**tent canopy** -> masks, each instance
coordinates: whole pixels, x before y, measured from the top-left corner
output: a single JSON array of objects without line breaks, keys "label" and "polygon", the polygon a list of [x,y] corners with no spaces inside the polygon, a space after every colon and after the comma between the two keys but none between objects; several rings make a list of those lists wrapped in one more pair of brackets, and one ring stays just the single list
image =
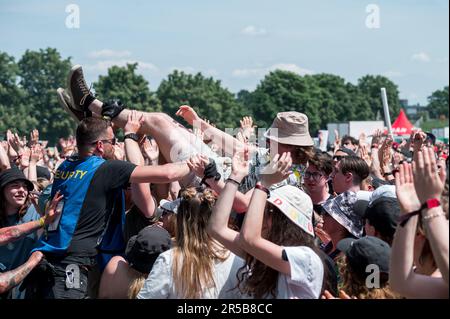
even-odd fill
[{"label": "tent canopy", "polygon": [[410,135],[412,130],[414,127],[410,122],[407,117],[403,109],[402,108],[399,115],[392,125],[392,128],[393,134],[398,135]]}]

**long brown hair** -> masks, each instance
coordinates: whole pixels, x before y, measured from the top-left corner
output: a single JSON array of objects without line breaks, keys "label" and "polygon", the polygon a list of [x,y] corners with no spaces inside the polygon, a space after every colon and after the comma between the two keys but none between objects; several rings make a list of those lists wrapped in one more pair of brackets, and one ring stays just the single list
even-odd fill
[{"label": "long brown hair", "polygon": [[[252,256],[247,253],[245,265],[237,272],[238,285],[240,292],[259,299],[264,298],[270,294],[276,299],[276,292],[279,272],[269,267]],[[296,225],[277,208],[270,204],[266,204],[266,212],[270,213],[272,217],[272,224],[266,236],[268,240],[275,244],[282,246],[306,246],[312,249],[320,258],[320,254],[312,236],[309,235]],[[326,270],[324,266],[324,275]]]},{"label": "long brown hair", "polygon": [[176,241],[173,256],[173,265],[172,272],[176,293],[183,298],[188,299],[201,298],[203,288],[215,287],[213,274],[214,262],[217,261],[223,262],[228,257],[229,251],[225,249],[218,249],[218,244],[214,242],[207,232],[207,227],[212,211],[212,207],[215,202],[215,198],[211,190],[207,189],[203,192],[199,192],[194,188],[188,188],[181,193],[183,199],[180,204],[177,214]]}]

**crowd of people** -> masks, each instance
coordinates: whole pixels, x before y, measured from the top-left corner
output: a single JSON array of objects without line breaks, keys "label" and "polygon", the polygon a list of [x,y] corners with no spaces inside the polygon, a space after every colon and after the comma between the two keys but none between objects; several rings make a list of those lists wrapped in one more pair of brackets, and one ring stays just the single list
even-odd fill
[{"label": "crowd of people", "polygon": [[[295,111],[279,113],[263,136],[257,136],[252,117],[243,117],[237,136],[223,132],[205,119],[200,118],[192,107],[183,104],[176,114],[194,128],[187,128],[166,114],[136,111],[117,100],[100,101],[93,95],[85,81],[81,65],[71,68],[66,89],[58,88],[56,92],[62,107],[78,122],[75,137],[61,138],[57,146],[51,147],[39,139],[39,130],[33,130],[27,139],[9,130],[0,145],[0,299],[67,299],[101,298],[118,299],[199,298],[358,299],[449,298],[448,147],[421,130],[415,130],[400,142],[395,142],[392,135],[377,130],[370,136],[340,137],[324,151],[316,146],[309,132],[307,115]],[[123,130],[123,141],[118,141],[115,134]]]}]

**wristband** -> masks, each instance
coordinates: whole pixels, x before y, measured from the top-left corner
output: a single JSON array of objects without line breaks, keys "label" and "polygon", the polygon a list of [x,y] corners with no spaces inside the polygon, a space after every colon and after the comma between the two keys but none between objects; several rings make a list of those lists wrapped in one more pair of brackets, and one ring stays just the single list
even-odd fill
[{"label": "wristband", "polygon": [[[418,210],[404,215],[400,217],[399,223],[401,227],[404,227],[411,217],[421,214],[421,212],[425,209],[429,209],[437,207],[441,206],[440,205],[440,201],[437,199],[430,199],[421,205],[421,206]],[[435,214],[431,214],[433,215],[423,217],[422,220],[428,220],[437,217],[442,214],[439,213]]]},{"label": "wristband", "polygon": [[41,217],[41,219],[40,217],[38,221],[39,223],[39,227],[42,228],[45,226],[45,219],[46,219],[45,217]]},{"label": "wristband", "polygon": [[228,182],[230,182],[238,186],[238,187],[242,184],[237,181],[231,178],[229,178],[225,181]]},{"label": "wristband", "polygon": [[129,133],[124,136],[124,140],[127,139],[131,139],[135,141],[135,142],[139,142],[139,136],[135,133]]},{"label": "wristband", "polygon": [[260,184],[256,184],[255,189],[261,190],[262,191],[266,193],[267,194],[267,198],[271,197],[270,196],[270,192],[269,189],[268,189],[262,185]]}]

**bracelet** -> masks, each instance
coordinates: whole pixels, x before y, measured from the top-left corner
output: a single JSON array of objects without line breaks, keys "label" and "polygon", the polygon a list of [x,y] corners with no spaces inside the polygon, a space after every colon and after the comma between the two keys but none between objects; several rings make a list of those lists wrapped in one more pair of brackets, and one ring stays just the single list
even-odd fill
[{"label": "bracelet", "polygon": [[426,216],[422,217],[422,221],[428,221],[434,218],[442,216],[445,216],[445,213],[444,212],[440,212],[438,213],[433,214]]},{"label": "bracelet", "polygon": [[268,189],[262,185],[260,184],[256,184],[255,189],[261,190],[262,191],[266,193],[267,194],[267,198],[270,198],[270,193],[269,189]]},{"label": "bracelet", "polygon": [[40,217],[38,221],[39,223],[39,227],[42,228],[45,226],[45,219],[46,219],[45,217],[41,217],[41,219]]},{"label": "bracelet", "polygon": [[420,214],[421,210],[420,208],[419,210],[411,212],[407,214],[403,215],[399,218],[399,225],[402,227],[404,227],[409,220],[413,217]]},{"label": "bracelet", "polygon": [[230,182],[238,186],[238,187],[242,184],[237,181],[231,178],[229,178],[225,181],[228,182]]}]

